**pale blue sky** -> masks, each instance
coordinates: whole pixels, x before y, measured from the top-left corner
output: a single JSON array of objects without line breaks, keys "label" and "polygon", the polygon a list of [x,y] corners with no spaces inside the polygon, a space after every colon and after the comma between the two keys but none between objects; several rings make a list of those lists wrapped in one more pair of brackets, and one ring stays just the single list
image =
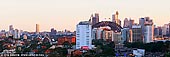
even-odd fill
[{"label": "pale blue sky", "polygon": [[100,14],[100,18],[101,20],[104,18],[111,18],[111,15],[117,11],[118,9],[119,13],[119,17],[123,22],[123,19],[127,17],[130,18],[135,19],[135,22],[138,22],[138,19],[141,17],[149,16],[150,17],[153,19],[155,24],[158,25],[162,25],[169,22],[170,20],[170,0],[0,0],[0,29],[4,29],[8,30],[8,26],[11,24],[14,25],[15,28],[30,31],[35,31],[35,24],[40,24],[41,31],[48,31],[53,27],[58,30],[62,30],[66,29],[71,30],[75,30],[76,24],[80,21],[84,20],[88,20],[91,14],[96,12]]}]

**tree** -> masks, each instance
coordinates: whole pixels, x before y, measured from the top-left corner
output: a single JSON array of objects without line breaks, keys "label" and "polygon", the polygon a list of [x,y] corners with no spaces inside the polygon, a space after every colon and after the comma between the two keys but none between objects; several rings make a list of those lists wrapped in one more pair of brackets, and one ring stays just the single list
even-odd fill
[{"label": "tree", "polygon": [[170,52],[167,52],[165,55],[165,57],[170,57]]},{"label": "tree", "polygon": [[115,47],[114,41],[113,41],[108,44],[107,45],[112,48],[116,48]]},{"label": "tree", "polygon": [[57,47],[59,48],[56,48],[53,50],[52,51],[49,55],[48,53],[49,56],[56,57],[66,57],[68,53],[67,49],[65,48]]},{"label": "tree", "polygon": [[70,49],[72,46],[68,41],[66,41],[62,44],[64,47],[65,48]]},{"label": "tree", "polygon": [[165,44],[166,50],[167,52],[170,51],[170,41],[166,41]]}]

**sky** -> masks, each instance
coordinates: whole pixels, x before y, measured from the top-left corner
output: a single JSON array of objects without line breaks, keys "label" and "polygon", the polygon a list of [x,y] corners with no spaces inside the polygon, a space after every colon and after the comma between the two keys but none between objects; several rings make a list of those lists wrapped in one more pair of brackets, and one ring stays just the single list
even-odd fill
[{"label": "sky", "polygon": [[170,0],[0,0],[0,30],[4,29],[7,30],[8,30],[9,25],[12,25],[17,29],[29,31],[35,31],[35,24],[39,24],[40,26],[40,30],[43,31],[50,31],[51,28],[55,28],[57,30],[63,30],[65,29],[73,31],[76,29],[76,24],[77,24],[81,21],[83,21],[88,20],[92,13],[99,13],[100,19],[100,21],[104,19],[105,18],[111,18],[111,15],[115,13],[117,10],[119,13],[119,19],[123,20],[122,21],[126,18],[130,18],[135,20],[135,22],[138,22],[139,18],[142,17],[148,16],[153,19],[155,25],[160,26],[162,25],[170,22],[170,9],[169,4],[170,6]]}]

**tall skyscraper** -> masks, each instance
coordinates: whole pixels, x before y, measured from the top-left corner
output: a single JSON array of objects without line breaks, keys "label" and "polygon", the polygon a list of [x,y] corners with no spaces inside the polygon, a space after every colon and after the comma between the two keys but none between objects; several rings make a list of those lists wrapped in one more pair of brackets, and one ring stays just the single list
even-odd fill
[{"label": "tall skyscraper", "polygon": [[159,35],[160,36],[162,36],[162,27],[160,26],[158,27]]},{"label": "tall skyscraper", "polygon": [[93,25],[99,22],[99,14],[97,13],[96,12],[94,17],[93,15],[91,16],[92,20],[92,25]]},{"label": "tall skyscraper", "polygon": [[112,16],[112,22],[114,22],[118,24],[119,25],[121,25],[121,22],[118,17],[119,14],[117,10],[115,15],[114,13]]},{"label": "tall skyscraper", "polygon": [[130,23],[127,17],[126,19],[125,17],[124,22],[123,28],[129,28]]},{"label": "tall skyscraper", "polygon": [[129,28],[132,28],[132,25],[136,24],[134,22],[134,20],[130,19],[129,22]]},{"label": "tall skyscraper", "polygon": [[39,33],[40,31],[39,24],[36,24],[36,33]]},{"label": "tall skyscraper", "polygon": [[17,29],[14,30],[14,35],[13,36],[14,38],[19,39],[21,34],[19,30]]},{"label": "tall skyscraper", "polygon": [[154,38],[158,37],[159,35],[159,30],[155,25],[154,27]]},{"label": "tall skyscraper", "polygon": [[129,37],[130,39],[130,34],[129,30],[131,29],[128,28],[123,28],[121,31],[122,38],[123,42],[128,42]]},{"label": "tall skyscraper", "polygon": [[9,31],[14,30],[13,25],[10,25],[9,27]]},{"label": "tall skyscraper", "polygon": [[154,36],[154,28],[153,21],[148,17],[143,18],[145,19],[144,24],[144,42],[147,43],[153,42]]},{"label": "tall skyscraper", "polygon": [[8,32],[9,36],[14,36],[14,30],[13,25],[10,25],[9,28],[9,34]]},{"label": "tall skyscraper", "polygon": [[132,28],[132,42],[143,42],[144,38],[143,40],[142,34],[142,30],[141,25],[133,25]]},{"label": "tall skyscraper", "polygon": [[166,36],[169,34],[169,24],[164,24],[162,27],[162,33],[165,37]]},{"label": "tall skyscraper", "polygon": [[142,29],[142,34],[144,34],[144,31],[146,30],[144,30],[145,18],[140,18],[139,21],[139,25],[141,25]]},{"label": "tall skyscraper", "polygon": [[92,33],[92,38],[95,39],[103,39],[103,29],[99,28],[93,28]]},{"label": "tall skyscraper", "polygon": [[80,22],[78,25],[77,23],[76,30],[76,49],[80,49],[84,47],[88,47],[90,50],[92,47],[92,37],[91,32],[92,34],[91,29],[92,31],[92,26],[89,21],[84,21]]}]

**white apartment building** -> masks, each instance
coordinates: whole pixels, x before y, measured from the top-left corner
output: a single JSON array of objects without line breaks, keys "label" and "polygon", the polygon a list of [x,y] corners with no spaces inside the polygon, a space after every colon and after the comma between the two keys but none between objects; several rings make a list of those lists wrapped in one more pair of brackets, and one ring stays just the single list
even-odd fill
[{"label": "white apartment building", "polygon": [[77,23],[76,32],[76,49],[81,49],[83,47],[88,47],[88,49],[91,49],[92,47],[92,33],[91,35],[92,31],[91,33],[92,29],[92,26],[89,21],[84,21],[80,22],[78,25]]}]

